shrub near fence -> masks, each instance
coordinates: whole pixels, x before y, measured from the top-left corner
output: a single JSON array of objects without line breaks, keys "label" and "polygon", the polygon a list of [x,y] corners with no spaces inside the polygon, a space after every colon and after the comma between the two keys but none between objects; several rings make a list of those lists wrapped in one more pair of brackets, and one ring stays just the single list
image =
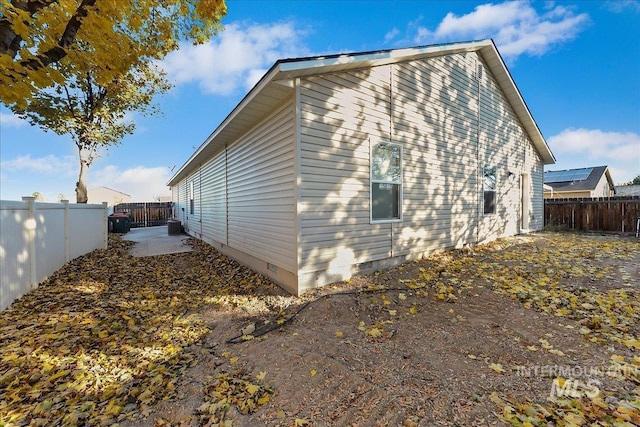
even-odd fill
[{"label": "shrub near fence", "polygon": [[169,219],[173,218],[173,206],[172,202],[140,202],[136,203],[124,203],[114,206],[114,212],[125,212],[131,214],[131,228],[159,226],[166,225]]},{"label": "shrub near fence", "polygon": [[586,198],[554,199],[545,199],[545,228],[581,231],[614,232],[621,233],[636,234],[640,215],[640,196],[619,196],[618,197]]},{"label": "shrub near fence", "polygon": [[4,310],[16,299],[27,293],[68,261],[97,249],[107,247],[107,205],[81,204],[69,204],[67,200],[62,203],[36,203],[34,197],[23,197],[23,201],[0,201],[0,311]]}]

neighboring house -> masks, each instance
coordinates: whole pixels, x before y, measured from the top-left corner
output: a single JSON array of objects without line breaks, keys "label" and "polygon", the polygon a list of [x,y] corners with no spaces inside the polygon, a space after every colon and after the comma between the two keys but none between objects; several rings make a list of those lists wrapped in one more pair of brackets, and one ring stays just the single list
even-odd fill
[{"label": "neighboring house", "polygon": [[295,293],[416,258],[437,250],[460,247],[543,228],[543,164],[554,164],[554,158],[491,39],[481,41],[284,60],[277,62],[169,181],[178,217],[189,234],[212,244],[215,248],[275,280],[290,292]]},{"label": "neighboring house", "polygon": [[546,171],[544,174],[544,184],[551,189],[545,188],[544,194],[544,198],[581,198],[604,197],[610,197],[616,195],[616,190],[607,166],[594,167],[554,171]]},{"label": "neighboring house", "polygon": [[103,202],[107,202],[108,206],[111,207],[121,203],[127,203],[131,202],[131,196],[125,193],[106,187],[100,187],[88,190],[88,203],[99,204]]},{"label": "neighboring house", "polygon": [[616,187],[616,195],[619,196],[640,196],[640,185],[620,185]]}]

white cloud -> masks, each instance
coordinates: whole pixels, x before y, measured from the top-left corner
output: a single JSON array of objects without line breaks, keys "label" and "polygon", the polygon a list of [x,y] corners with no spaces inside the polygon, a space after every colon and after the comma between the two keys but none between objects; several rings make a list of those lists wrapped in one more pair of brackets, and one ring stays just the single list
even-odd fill
[{"label": "white cloud", "polygon": [[9,127],[13,127],[18,128],[24,126],[28,124],[28,122],[22,119],[14,114],[6,114],[0,112],[0,125]]},{"label": "white cloud", "polygon": [[547,139],[553,152],[557,154],[560,160],[562,156],[568,159],[582,157],[584,162],[590,162],[580,167],[608,165],[612,171],[612,176],[615,182],[629,181],[640,172],[640,135],[633,132],[626,132],[604,131],[597,129],[569,128]]},{"label": "white cloud", "polygon": [[614,13],[633,12],[640,12],[640,1],[636,0],[612,0],[604,2],[604,5],[608,10]]},{"label": "white cloud", "polygon": [[77,165],[77,159],[73,156],[57,156],[51,155],[33,158],[29,155],[25,155],[16,157],[12,159],[0,161],[0,167],[4,170],[13,172],[22,171],[20,172],[39,173],[61,175],[72,175],[76,173]]},{"label": "white cloud", "polygon": [[397,28],[393,28],[393,29],[385,34],[385,42],[388,42],[395,38],[396,36],[400,34],[400,32]]},{"label": "white cloud", "polygon": [[224,30],[206,44],[195,46],[182,43],[180,50],[169,54],[161,64],[171,80],[178,85],[197,81],[205,92],[213,94],[228,95],[239,89],[247,90],[253,86],[263,74],[277,59],[309,54],[300,41],[306,34],[305,30],[298,28],[291,22],[284,22],[269,24],[250,24],[243,22],[226,25]]},{"label": "white cloud", "polygon": [[171,170],[167,167],[148,167],[140,166],[123,170],[116,166],[112,165],[107,165],[100,169],[92,170],[90,168],[87,178],[88,184],[88,188],[94,188],[104,186],[130,195],[133,201],[139,202],[148,201],[152,201],[159,196],[167,196],[171,194],[169,188],[165,185],[171,176]]},{"label": "white cloud", "polygon": [[569,128],[564,130],[557,135],[552,136],[548,140],[552,150],[562,153],[588,153],[590,157],[596,159],[598,158],[616,160],[625,160],[631,158],[638,158],[640,155],[640,136],[632,132],[609,132],[596,129],[587,129],[581,128],[577,129]]},{"label": "white cloud", "polygon": [[412,22],[407,25],[407,35],[414,44],[425,44],[454,41],[492,38],[506,59],[514,59],[523,54],[535,56],[544,54],[552,47],[573,39],[582,31],[589,22],[589,17],[586,13],[576,14],[571,8],[553,5],[547,6],[543,12],[538,12],[528,1],[509,1],[495,4],[489,3],[477,6],[472,12],[459,16],[449,12],[434,30]]},{"label": "white cloud", "polygon": [[[78,172],[78,159],[73,156],[55,156],[51,155],[33,158],[29,154],[0,162],[0,169],[2,173],[2,185],[0,189],[0,196],[4,199],[12,199],[19,200],[21,196],[30,194],[34,191],[39,191],[44,195],[46,201],[55,201],[60,192],[64,193],[65,197],[75,200],[75,184]],[[167,196],[171,194],[169,188],[165,185],[172,175],[169,167],[147,167],[141,166],[125,169],[112,165],[101,167],[93,166],[88,169],[86,177],[88,189],[105,186],[131,195],[134,201],[152,201],[159,196]]]}]

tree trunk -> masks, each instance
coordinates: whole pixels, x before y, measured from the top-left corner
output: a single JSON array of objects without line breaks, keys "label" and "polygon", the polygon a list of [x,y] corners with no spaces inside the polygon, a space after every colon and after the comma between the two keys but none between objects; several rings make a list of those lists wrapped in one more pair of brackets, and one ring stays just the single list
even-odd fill
[{"label": "tree trunk", "polygon": [[80,154],[80,167],[78,180],[76,184],[76,203],[87,203],[88,201],[87,189],[85,179],[86,170],[88,167],[86,160],[82,158],[82,154]]}]

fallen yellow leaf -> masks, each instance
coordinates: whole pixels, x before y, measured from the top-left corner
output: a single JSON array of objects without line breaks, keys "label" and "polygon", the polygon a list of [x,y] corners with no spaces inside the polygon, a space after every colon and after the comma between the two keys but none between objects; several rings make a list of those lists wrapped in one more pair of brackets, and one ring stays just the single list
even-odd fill
[{"label": "fallen yellow leaf", "polygon": [[504,373],[505,371],[504,367],[499,363],[491,363],[489,366],[489,368],[500,374]]}]

